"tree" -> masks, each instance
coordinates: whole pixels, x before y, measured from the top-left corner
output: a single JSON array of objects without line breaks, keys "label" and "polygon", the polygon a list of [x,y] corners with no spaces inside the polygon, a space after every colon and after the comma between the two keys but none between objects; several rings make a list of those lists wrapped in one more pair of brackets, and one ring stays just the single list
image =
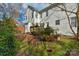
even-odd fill
[{"label": "tree", "polygon": [[[77,25],[77,34],[74,32],[71,26],[71,24],[70,27],[75,36],[78,41],[79,41],[79,3],[77,3],[77,8],[76,6],[77,10],[77,11],[73,13],[76,15]],[[65,9],[65,12],[67,16],[69,23],[70,24],[70,20],[66,10],[65,6],[63,5]],[[72,13],[74,12],[72,11],[71,11]]]},{"label": "tree", "polygon": [[77,38],[79,41],[79,2],[77,5],[77,10],[76,14],[77,20]]},{"label": "tree", "polygon": [[15,29],[14,31],[15,26],[12,21],[14,21],[10,18],[5,17],[5,19],[4,17],[2,21],[0,21],[0,55],[6,55],[4,56],[8,55],[6,56],[11,55],[15,55],[16,53],[15,40],[16,39],[14,33]]},{"label": "tree", "polygon": [[[77,17],[77,25],[79,24],[78,21],[79,23],[78,16],[79,8],[76,13],[75,11],[74,13],[74,10],[70,11],[72,10],[67,10],[66,4],[61,3],[61,5],[64,7],[61,7],[58,5],[55,6],[61,9],[60,11],[64,11],[67,17],[68,23],[70,28],[74,35],[76,39],[78,39],[79,33],[79,27],[78,29],[79,26],[77,26],[77,30],[77,34],[75,33],[72,27],[70,22],[70,18],[68,13],[73,14],[75,14]],[[76,6],[75,10],[77,8]],[[52,3],[51,5],[53,5]],[[78,5],[78,7],[79,7],[79,6]],[[52,15],[52,14],[51,13],[51,15]]]},{"label": "tree", "polygon": [[64,10],[67,17],[69,26],[75,37],[76,37],[76,34],[73,29],[71,25],[69,16],[67,12],[67,10],[64,4],[63,5],[65,10]]}]

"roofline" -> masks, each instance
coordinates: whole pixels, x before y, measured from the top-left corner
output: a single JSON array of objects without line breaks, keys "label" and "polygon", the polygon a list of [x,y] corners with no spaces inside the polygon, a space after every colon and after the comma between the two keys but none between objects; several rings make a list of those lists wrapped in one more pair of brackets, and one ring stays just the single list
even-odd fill
[{"label": "roofline", "polygon": [[45,8],[39,11],[41,13],[45,11],[49,11],[48,10],[53,8],[57,6],[58,5],[63,5],[60,3],[53,3],[55,4],[51,4]]},{"label": "roofline", "polygon": [[33,7],[29,5],[28,4],[28,8],[32,9],[34,11],[40,12],[37,10]]},{"label": "roofline", "polygon": [[33,7],[29,5],[28,4],[28,8],[32,9],[32,10],[37,12],[41,14],[42,12],[47,11],[50,9],[51,9],[57,6],[58,5],[62,5],[62,3],[53,3],[55,4],[51,4],[45,8],[39,11]]}]

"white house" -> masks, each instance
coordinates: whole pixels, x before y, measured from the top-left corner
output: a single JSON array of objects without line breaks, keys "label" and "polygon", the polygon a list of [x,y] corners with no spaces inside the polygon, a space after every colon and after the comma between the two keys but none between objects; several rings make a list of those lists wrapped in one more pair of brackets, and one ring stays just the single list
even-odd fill
[{"label": "white house", "polygon": [[[27,14],[27,22],[32,23],[30,24],[34,23],[33,24],[39,23],[38,24],[40,27],[40,23],[45,23],[45,28],[48,21],[49,23],[49,24],[53,29],[57,29],[60,31],[57,31],[61,34],[66,35],[73,35],[73,33],[70,28],[69,25],[67,16],[64,10],[62,10],[58,7],[64,8],[62,4],[60,3],[55,3],[51,5],[50,3],[47,7],[46,7],[41,10],[40,11],[35,8],[34,7],[29,5],[27,9],[26,16]],[[76,34],[77,30],[77,26],[76,19],[76,15],[70,12],[67,12],[69,16],[71,25],[73,29],[75,32]],[[70,11],[76,12],[77,8],[76,9],[76,4],[72,3],[73,4],[68,4],[66,3],[65,5],[67,10]]]}]

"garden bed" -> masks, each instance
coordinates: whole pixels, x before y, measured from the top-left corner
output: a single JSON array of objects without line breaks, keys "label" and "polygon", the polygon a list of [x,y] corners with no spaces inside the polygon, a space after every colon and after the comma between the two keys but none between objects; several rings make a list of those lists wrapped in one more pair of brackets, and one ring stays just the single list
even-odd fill
[{"label": "garden bed", "polygon": [[[73,39],[69,39],[67,36],[67,38],[65,37],[63,38],[62,36],[62,39],[58,41],[51,42],[47,42],[39,41],[34,44],[29,43],[28,45],[28,43],[23,41],[23,43],[21,40],[22,45],[21,43],[22,46],[24,43],[25,46],[19,49],[21,49],[25,48],[24,49],[24,52],[26,56],[28,54],[28,55],[39,56],[49,56],[47,55],[54,56],[62,56],[66,55],[67,51],[71,51],[71,50],[75,49],[79,51],[79,47],[77,46],[79,46],[79,42]],[[22,50],[22,51],[23,51],[23,50]],[[27,53],[27,54],[26,54],[26,53]]]}]

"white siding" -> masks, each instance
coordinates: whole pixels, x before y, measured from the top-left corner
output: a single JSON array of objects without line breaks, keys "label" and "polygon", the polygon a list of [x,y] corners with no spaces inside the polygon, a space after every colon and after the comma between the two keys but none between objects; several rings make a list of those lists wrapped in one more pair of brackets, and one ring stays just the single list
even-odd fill
[{"label": "white siding", "polygon": [[[57,7],[53,9],[51,9],[48,11],[49,13],[48,14],[49,16],[48,17],[45,17],[45,14],[43,14],[43,18],[42,18],[44,23],[49,22],[49,24],[52,28],[58,28],[59,29],[59,31],[61,34],[64,34],[64,35],[73,35],[73,34],[70,28],[68,23],[68,20],[66,15],[64,11],[57,11],[60,10],[59,8],[57,9]],[[60,20],[60,25],[57,25],[55,23],[56,20]],[[73,29],[76,32],[77,31],[77,28],[76,27],[75,28],[73,27]],[[76,16],[73,14],[70,15],[70,13],[68,13],[70,16]],[[70,4],[68,6],[70,7],[68,8],[71,11],[71,6],[69,6]],[[69,8],[70,8],[70,9]],[[72,8],[73,9],[73,8]],[[44,19],[43,18],[44,18]]]},{"label": "white siding", "polygon": [[[73,35],[73,34],[69,26],[67,17],[64,11],[60,11],[61,9],[57,7],[53,8],[49,10],[48,11],[48,16],[46,16],[46,11],[42,13],[42,18],[40,18],[40,14],[38,13],[37,19],[35,15],[36,13],[38,12],[34,11],[34,18],[32,19],[31,17],[31,10],[30,10],[26,13],[29,13],[29,16],[28,14],[27,19],[31,19],[34,21],[32,22],[36,23],[40,23],[40,21],[45,23],[45,26],[48,21],[49,23],[49,24],[52,28],[57,29],[59,29],[60,34],[69,35]],[[76,12],[76,8],[75,10],[76,6],[75,4],[66,4],[67,10],[72,11],[73,9],[75,13]],[[56,20],[60,20],[60,25],[57,25],[55,24]],[[68,12],[69,17],[74,17],[76,15],[69,13]],[[74,26],[73,29],[76,33],[77,29],[76,26],[75,28]],[[61,6],[60,6],[60,7],[64,8]]]}]

